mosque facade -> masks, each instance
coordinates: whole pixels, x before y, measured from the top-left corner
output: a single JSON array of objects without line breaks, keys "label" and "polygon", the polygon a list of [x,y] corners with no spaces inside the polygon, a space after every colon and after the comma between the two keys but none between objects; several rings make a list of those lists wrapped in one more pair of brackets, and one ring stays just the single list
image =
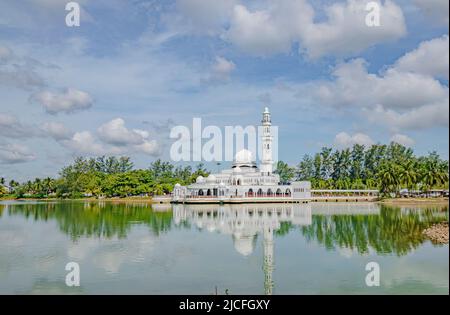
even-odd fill
[{"label": "mosque facade", "polygon": [[311,198],[311,186],[309,181],[301,181],[284,184],[280,183],[280,179],[279,175],[273,172],[273,156],[272,147],[273,143],[271,115],[267,106],[262,113],[262,119],[261,123],[263,132],[261,141],[262,147],[262,153],[260,165],[257,165],[251,151],[244,149],[238,152],[230,169],[222,170],[220,173],[212,174],[205,178],[200,175],[193,184],[186,186],[182,186],[176,183],[172,197],[172,202],[177,203],[227,203],[268,202],[308,202]]}]

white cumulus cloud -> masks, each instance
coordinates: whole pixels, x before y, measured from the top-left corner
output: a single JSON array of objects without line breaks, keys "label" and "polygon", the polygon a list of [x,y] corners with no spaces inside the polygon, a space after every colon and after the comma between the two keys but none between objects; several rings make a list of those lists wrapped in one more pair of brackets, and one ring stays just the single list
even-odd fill
[{"label": "white cumulus cloud", "polygon": [[449,127],[449,100],[448,98],[440,102],[426,105],[404,112],[400,112],[390,109],[386,109],[381,105],[377,105],[372,109],[366,109],[365,112],[369,120],[370,121],[389,126],[393,131],[406,130],[416,130],[437,127]]},{"label": "white cumulus cloud", "polygon": [[267,55],[279,53],[286,53],[290,51],[294,43],[299,43],[301,51],[305,52],[312,58],[317,58],[327,55],[335,55],[342,56],[356,54],[374,45],[381,43],[398,39],[406,34],[405,20],[401,8],[392,1],[388,0],[383,2],[375,1],[379,4],[381,20],[379,27],[369,27],[366,23],[367,12],[366,5],[369,1],[349,0],[332,4],[325,8],[326,19],[322,22],[315,23],[316,13],[308,1],[304,0],[293,1],[287,0],[279,0],[277,1],[270,1],[267,7],[252,11],[243,5],[235,5],[230,22],[230,27],[224,37],[245,52],[255,55]]},{"label": "white cumulus cloud", "polygon": [[369,146],[374,144],[374,141],[367,135],[363,133],[356,133],[352,135],[347,133],[348,132],[340,132],[335,136],[334,143],[335,146],[340,149],[352,147],[353,145],[358,144],[362,145]]},{"label": "white cumulus cloud", "polygon": [[230,77],[231,73],[235,70],[236,66],[233,61],[227,59],[222,57],[216,57],[215,62],[212,67],[210,76],[209,80],[212,81],[226,81],[230,79]]},{"label": "white cumulus cloud", "polygon": [[366,8],[367,3],[375,1],[348,0],[346,3],[341,2],[335,3],[326,8],[325,12],[328,18],[326,22],[308,25],[303,30],[301,33],[302,44],[310,56],[314,58],[329,54],[341,55],[355,54],[377,44],[398,39],[406,35],[406,30],[405,19],[401,8],[392,1],[388,0],[383,2],[377,0],[380,10],[380,26],[369,27],[366,23],[366,17],[369,12]]},{"label": "white cumulus cloud", "polygon": [[313,91],[313,96],[319,103],[345,108],[351,107],[355,111],[360,110],[371,122],[388,126],[394,133],[402,130],[423,129],[437,127],[449,127],[449,91],[448,86],[441,82],[440,78],[448,77],[448,35],[421,43],[418,48],[406,54],[400,58],[391,66],[385,68],[378,73],[369,73],[367,61],[360,59],[354,59],[336,66],[332,74],[334,79],[330,81],[314,83],[307,88]]},{"label": "white cumulus cloud", "polygon": [[72,151],[78,154],[93,155],[102,155],[110,153],[113,153],[96,140],[92,133],[88,131],[80,131],[82,132],[77,132],[69,139],[65,139],[61,141],[63,145]]},{"label": "white cumulus cloud", "polygon": [[396,134],[391,137],[390,141],[393,142],[400,144],[406,147],[412,147],[415,143],[415,141],[411,138],[405,135],[401,134]]},{"label": "white cumulus cloud", "polygon": [[417,49],[407,53],[399,59],[395,65],[395,68],[401,71],[407,71],[445,79],[449,79],[449,35],[444,35],[444,36],[427,41],[422,42]]},{"label": "white cumulus cloud", "polygon": [[[292,18],[299,19],[301,12],[309,12],[311,8],[303,1],[298,1],[289,3],[285,1],[280,1],[270,9],[255,11],[252,12],[243,5],[235,5],[230,24],[231,25],[225,37],[243,51],[255,55],[268,55],[278,53],[287,53],[291,49],[292,41],[295,37],[295,29],[290,25],[283,25],[290,20],[288,17],[282,18],[284,12],[291,12]],[[285,5],[289,5],[292,10],[284,10]],[[299,10],[294,10],[293,5],[297,6]],[[304,7],[304,11],[300,9]],[[295,16],[297,11],[299,14]]]},{"label": "white cumulus cloud", "polygon": [[0,136],[8,137],[13,138],[25,138],[32,137],[34,132],[33,128],[31,126],[25,125],[20,122],[17,117],[6,113],[0,113]]},{"label": "white cumulus cloud", "polygon": [[34,160],[36,158],[35,154],[30,151],[26,146],[19,144],[15,144],[7,143],[5,144],[0,144],[0,162],[4,164],[13,164],[26,162]]},{"label": "white cumulus cloud", "polygon": [[69,139],[71,138],[73,134],[63,123],[55,122],[46,122],[41,125],[41,129],[48,135],[56,140],[60,140]]},{"label": "white cumulus cloud", "polygon": [[64,91],[59,93],[55,93],[48,91],[42,91],[35,94],[31,98],[41,104],[48,113],[52,114],[56,114],[61,112],[68,113],[72,113],[78,111],[89,109],[93,104],[93,100],[91,96],[86,92],[71,88],[68,88]]},{"label": "white cumulus cloud", "polygon": [[363,106],[372,106],[376,104],[381,104],[387,108],[405,109],[414,108],[441,100],[448,96],[448,88],[432,77],[410,72],[404,72],[400,71],[395,68],[390,68],[383,73],[379,74],[368,73],[367,64],[363,59],[355,59],[345,63],[341,64],[336,67],[333,73],[335,80],[329,83],[322,84],[317,90],[317,94],[323,103],[342,106],[354,105]]},{"label": "white cumulus cloud", "polygon": [[102,125],[98,128],[98,132],[100,139],[107,143],[120,146],[124,145],[135,144],[141,144],[148,135],[148,133],[144,131],[138,130],[130,130],[125,127],[125,121],[120,118],[116,118]]},{"label": "white cumulus cloud", "polygon": [[151,139],[148,131],[137,129],[128,129],[125,125],[125,121],[121,118],[116,118],[100,126],[95,134],[89,131],[84,131],[76,132],[71,135],[70,131],[65,128],[60,123],[48,123],[43,126],[43,129],[65,147],[74,153],[92,156],[99,155],[118,155],[136,153],[140,153],[155,156],[159,155],[161,149],[158,141]]}]

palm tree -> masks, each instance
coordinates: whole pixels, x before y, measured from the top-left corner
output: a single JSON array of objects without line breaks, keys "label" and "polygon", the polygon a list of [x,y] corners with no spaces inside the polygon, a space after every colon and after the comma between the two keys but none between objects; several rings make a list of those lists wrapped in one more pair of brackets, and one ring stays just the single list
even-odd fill
[{"label": "palm tree", "polygon": [[375,179],[371,177],[368,177],[366,180],[365,186],[366,184],[367,189],[373,189],[377,187],[377,184]]},{"label": "palm tree", "polygon": [[32,189],[34,194],[40,194],[42,191],[42,182],[40,178],[36,178],[34,181],[34,183],[32,185],[33,189]]},{"label": "palm tree", "polygon": [[46,193],[44,194],[48,195],[54,191],[54,182],[52,178],[48,177],[42,181],[42,190]]},{"label": "palm tree", "polygon": [[390,162],[386,162],[381,165],[377,175],[380,185],[380,189],[382,193],[398,192],[399,180],[398,173],[398,166]]},{"label": "palm tree", "polygon": [[423,166],[421,172],[421,182],[427,194],[433,187],[445,184],[448,180],[448,173],[440,167],[436,161],[432,160],[428,160]]},{"label": "palm tree", "polygon": [[399,177],[401,185],[404,185],[408,190],[412,190],[416,187],[418,175],[416,170],[417,166],[416,162],[412,160],[407,160],[400,168],[400,172]]}]

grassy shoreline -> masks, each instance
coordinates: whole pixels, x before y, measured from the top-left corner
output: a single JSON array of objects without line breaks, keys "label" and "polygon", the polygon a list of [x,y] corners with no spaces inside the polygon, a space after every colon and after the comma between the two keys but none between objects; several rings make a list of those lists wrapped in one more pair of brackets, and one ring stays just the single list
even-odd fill
[{"label": "grassy shoreline", "polygon": [[102,199],[90,197],[84,198],[20,198],[8,197],[0,198],[0,201],[69,201],[98,202],[102,201],[113,202],[147,202],[152,203],[152,197],[126,197],[122,198],[118,197],[106,198],[100,198]]},{"label": "grassy shoreline", "polygon": [[431,204],[447,204],[449,203],[449,199],[445,197],[439,197],[435,198],[392,198],[382,199],[376,202],[383,204],[395,205],[422,204],[426,205]]},{"label": "grassy shoreline", "polygon": [[[1,198],[0,197],[0,201],[73,201],[96,202],[104,201],[109,202],[140,202],[153,203],[152,197],[118,197],[104,198],[100,199],[92,197],[82,198],[65,199],[59,198],[17,198],[10,196],[6,196]],[[379,200],[373,202],[382,204],[397,205],[419,204],[430,205],[437,204],[441,205],[449,203],[449,198],[440,197],[438,198],[388,198]]]}]

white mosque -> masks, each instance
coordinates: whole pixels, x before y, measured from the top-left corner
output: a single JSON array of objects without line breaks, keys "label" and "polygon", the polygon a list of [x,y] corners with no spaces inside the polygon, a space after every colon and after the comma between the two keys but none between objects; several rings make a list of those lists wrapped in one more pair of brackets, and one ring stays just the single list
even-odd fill
[{"label": "white mosque", "polygon": [[194,184],[187,186],[182,186],[176,183],[173,193],[172,202],[177,203],[246,203],[283,202],[287,203],[292,202],[308,202],[311,198],[311,187],[310,182],[305,181],[299,182],[293,182],[287,185],[281,184],[279,175],[273,173],[273,162],[272,145],[273,139],[271,129],[271,116],[268,108],[265,107],[262,120],[262,153],[261,162],[258,168],[251,152],[245,149],[239,151],[236,155],[233,163],[231,169],[223,170],[217,174],[211,174],[206,178],[199,176]]}]

